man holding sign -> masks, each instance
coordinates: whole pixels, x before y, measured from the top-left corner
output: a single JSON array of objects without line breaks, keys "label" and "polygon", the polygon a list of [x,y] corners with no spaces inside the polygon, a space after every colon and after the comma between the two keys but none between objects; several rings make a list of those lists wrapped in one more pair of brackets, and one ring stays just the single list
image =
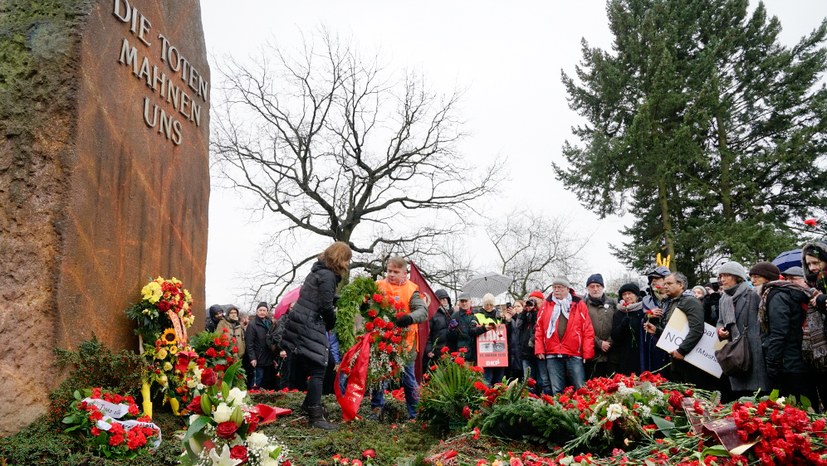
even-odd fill
[{"label": "man holding sign", "polygon": [[684,313],[688,322],[689,332],[678,344],[678,348],[668,353],[672,360],[670,380],[675,382],[692,383],[698,387],[713,390],[716,384],[715,379],[709,374],[686,362],[685,357],[693,351],[704,335],[704,313],[703,304],[690,293],[685,293],[688,286],[688,281],[685,275],[678,271],[664,278],[663,289],[666,295],[664,315],[657,326],[651,322],[644,324],[644,328],[647,332],[660,338],[673,313],[678,309]]}]

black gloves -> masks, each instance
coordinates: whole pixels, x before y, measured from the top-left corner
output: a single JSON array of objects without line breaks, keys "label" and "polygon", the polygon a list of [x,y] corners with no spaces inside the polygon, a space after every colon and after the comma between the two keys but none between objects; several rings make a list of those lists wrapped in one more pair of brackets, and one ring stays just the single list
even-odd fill
[{"label": "black gloves", "polygon": [[325,328],[328,332],[334,329],[336,321],[336,317],[335,313],[329,313],[331,314],[327,314],[323,315],[323,319],[325,324]]},{"label": "black gloves", "polygon": [[409,326],[414,323],[412,317],[408,314],[406,314],[396,319],[395,324],[398,327],[405,327]]}]

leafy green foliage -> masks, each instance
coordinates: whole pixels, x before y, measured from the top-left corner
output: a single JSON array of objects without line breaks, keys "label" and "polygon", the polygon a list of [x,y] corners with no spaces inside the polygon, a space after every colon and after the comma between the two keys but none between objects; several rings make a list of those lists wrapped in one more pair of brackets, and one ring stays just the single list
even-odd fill
[{"label": "leafy green foliage", "polygon": [[556,404],[550,404],[542,400],[533,398],[523,398],[513,402],[495,404],[480,423],[481,431],[492,436],[514,439],[524,440],[540,445],[545,445],[551,448],[562,444],[574,438],[582,423],[576,414]]},{"label": "leafy green foliage", "polygon": [[675,267],[686,273],[693,283],[722,257],[747,262],[770,258],[795,244],[799,221],[813,209],[823,209],[827,202],[827,171],[823,162],[827,149],[827,89],[815,86],[827,70],[827,52],[823,46],[827,32],[827,21],[791,48],[779,44],[780,23],[759,4],[749,16],[747,2],[727,0],[613,0],[608,3],[609,26],[615,37],[613,51],[582,46],[582,59],[573,76],[563,75],[571,107],[588,121],[573,130],[582,145],[564,144],[565,165],[554,164],[558,178],[589,208],[603,216],[627,210],[638,220],[623,231],[632,241],[615,247],[615,255],[635,269],[648,268],[658,252],[672,255]]},{"label": "leafy green foliage", "polygon": [[127,350],[122,350],[116,353],[105,346],[93,335],[91,340],[81,342],[76,351],[56,349],[57,359],[57,365],[64,367],[72,367],[69,375],[49,396],[50,402],[49,420],[55,425],[59,425],[68,407],[74,400],[74,392],[92,387],[101,387],[125,395],[129,395],[138,398],[141,385],[141,376],[144,366],[142,358],[135,352]]},{"label": "leafy green foliage", "polygon": [[373,296],[378,290],[374,280],[369,277],[355,277],[346,285],[341,288],[339,298],[337,304],[337,318],[335,328],[339,340],[340,348],[347,349],[351,347],[355,344],[355,334],[354,323],[363,306],[367,307],[369,305],[365,301],[365,296]]},{"label": "leafy green foliage", "polygon": [[461,361],[459,363],[449,353],[444,353],[437,365],[437,369],[431,372],[429,381],[421,388],[418,417],[429,424],[435,430],[442,433],[457,429],[465,426],[467,422],[466,416],[480,408],[486,399],[478,387],[484,385],[482,375]]}]

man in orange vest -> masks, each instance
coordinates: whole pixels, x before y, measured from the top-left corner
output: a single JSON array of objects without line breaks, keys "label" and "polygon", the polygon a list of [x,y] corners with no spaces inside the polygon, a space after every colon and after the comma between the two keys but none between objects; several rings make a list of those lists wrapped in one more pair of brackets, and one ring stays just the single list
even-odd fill
[{"label": "man in orange vest", "polygon": [[[376,282],[378,289],[402,304],[401,312],[405,314],[396,319],[395,326],[406,329],[403,342],[406,349],[415,352],[418,347],[418,324],[426,320],[428,316],[428,309],[419,292],[417,285],[408,280],[408,263],[403,257],[393,256],[388,259],[386,266],[386,278]],[[402,376],[402,385],[404,390],[409,418],[414,420],[419,397],[418,392],[419,388],[415,376],[416,354],[404,369]],[[384,385],[372,391],[371,405],[375,418],[380,420],[385,403]]]}]

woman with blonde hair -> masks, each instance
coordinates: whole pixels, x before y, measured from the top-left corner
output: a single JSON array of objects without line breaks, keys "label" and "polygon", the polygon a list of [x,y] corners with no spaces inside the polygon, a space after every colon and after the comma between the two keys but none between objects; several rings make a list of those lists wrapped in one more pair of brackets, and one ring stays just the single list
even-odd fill
[{"label": "woman with blonde hair", "polygon": [[336,242],[321,253],[302,285],[299,296],[287,318],[285,331],[281,345],[292,355],[295,367],[302,367],[305,373],[309,375],[307,383],[307,394],[301,408],[308,414],[311,426],[333,431],[337,426],[327,420],[321,402],[325,373],[329,356],[329,345],[328,332],[334,328],[336,320],[334,307],[336,289],[343,276],[348,274],[352,252],[345,242]]}]

